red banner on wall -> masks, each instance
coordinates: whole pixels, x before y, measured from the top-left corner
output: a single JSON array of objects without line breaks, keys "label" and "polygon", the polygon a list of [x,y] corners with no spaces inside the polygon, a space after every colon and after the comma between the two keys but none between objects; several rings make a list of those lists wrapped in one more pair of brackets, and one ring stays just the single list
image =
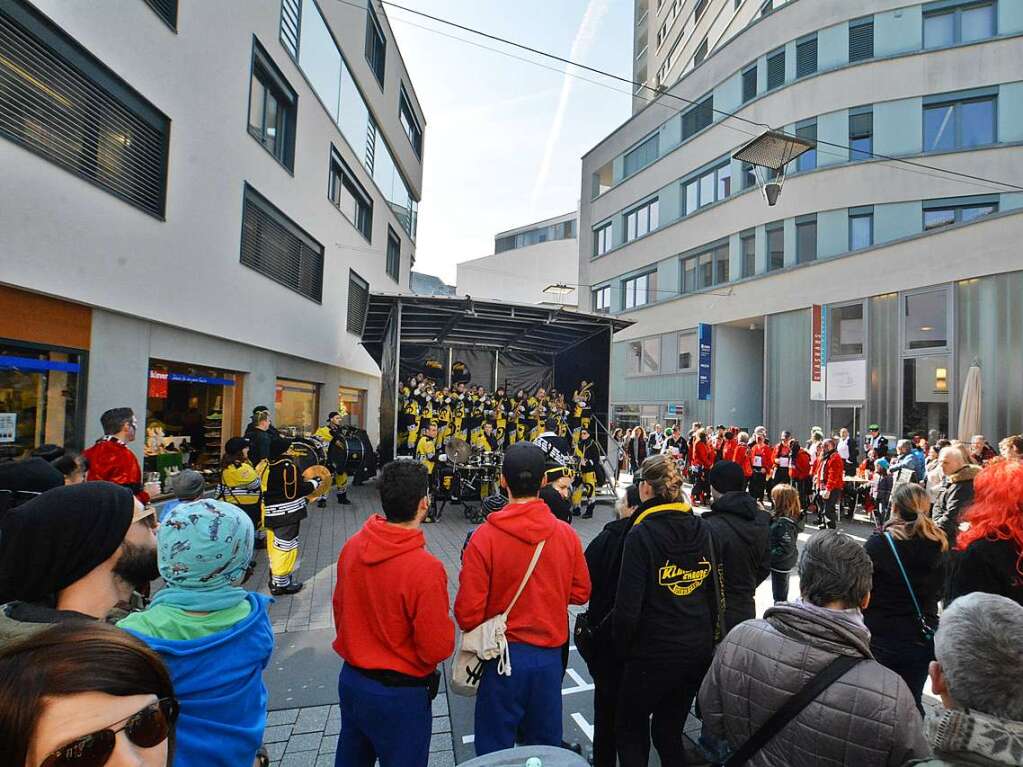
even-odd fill
[{"label": "red banner on wall", "polygon": [[148,391],[147,396],[151,398],[167,398],[168,394],[168,384],[169,374],[165,372],[149,370]]},{"label": "red banner on wall", "polygon": [[822,305],[812,305],[811,359],[810,400],[824,400],[826,396],[824,367],[826,363],[826,354],[824,346],[824,338],[825,332]]}]

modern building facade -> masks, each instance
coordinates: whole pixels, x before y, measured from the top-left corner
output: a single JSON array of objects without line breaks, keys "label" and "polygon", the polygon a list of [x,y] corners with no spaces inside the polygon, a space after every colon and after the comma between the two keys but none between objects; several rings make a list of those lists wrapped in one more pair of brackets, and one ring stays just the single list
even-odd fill
[{"label": "modern building facade", "polygon": [[410,275],[410,288],[412,293],[416,295],[429,296],[453,296],[457,293],[455,287],[445,283],[438,276],[412,271]]},{"label": "modern building facade", "polygon": [[[811,426],[862,429],[875,421],[889,434],[957,434],[958,413],[968,368],[979,364],[983,386],[982,430],[991,438],[1019,432],[1023,423],[1023,250],[1023,139],[1023,4],[1001,0],[915,4],[899,0],[792,1],[749,22],[651,104],[635,114],[583,158],[579,281],[590,291],[592,309],[622,314],[637,323],[615,337],[611,398],[618,422],[693,421],[789,429],[804,437]],[[733,152],[765,129],[780,128],[818,143],[790,167],[780,200],[770,208],[758,191],[752,169],[732,159]],[[880,154],[974,176],[970,178],[883,159]]]},{"label": "modern building facade", "polygon": [[278,426],[306,432],[344,402],[352,421],[376,437],[380,371],[359,344],[370,290],[397,292],[409,283],[421,186],[425,120],[384,11],[378,2],[149,0],[145,2],[0,0],[0,418],[0,453],[12,455],[44,442],[86,446],[100,435],[99,415],[109,407],[132,406],[142,422],[162,422],[166,434],[191,436],[213,457],[227,438],[240,433],[256,404],[275,408]]},{"label": "modern building facade", "polygon": [[503,232],[495,236],[494,254],[457,264],[457,295],[502,300],[517,303],[578,306],[578,270],[577,211],[567,214]]}]

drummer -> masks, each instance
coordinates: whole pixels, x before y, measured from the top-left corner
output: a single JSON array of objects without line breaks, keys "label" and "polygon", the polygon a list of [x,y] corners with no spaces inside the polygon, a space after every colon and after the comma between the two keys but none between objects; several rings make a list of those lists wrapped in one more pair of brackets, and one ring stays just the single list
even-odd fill
[{"label": "drummer", "polygon": [[[341,434],[344,416],[339,411],[331,411],[328,416],[327,423],[315,431],[313,436],[326,443],[328,447],[337,439],[345,447],[345,455],[347,455],[347,446]],[[334,476],[334,480],[337,502],[342,505],[350,505],[351,501],[347,497],[350,479],[343,465],[339,471],[337,466],[331,466]],[[326,496],[320,498],[319,505],[322,507],[326,505]]]}]

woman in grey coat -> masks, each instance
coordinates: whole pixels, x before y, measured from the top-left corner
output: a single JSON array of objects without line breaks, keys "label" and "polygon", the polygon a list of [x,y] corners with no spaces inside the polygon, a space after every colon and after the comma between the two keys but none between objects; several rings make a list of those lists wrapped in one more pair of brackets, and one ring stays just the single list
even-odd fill
[{"label": "woman in grey coat", "polygon": [[799,559],[801,599],[768,608],[763,619],[747,620],[732,629],[718,648],[699,694],[705,740],[727,744],[729,752],[737,750],[776,711],[839,655],[862,659],[809,704],[747,761],[751,767],[767,767],[784,764],[790,767],[893,766],[930,755],[913,696],[900,677],[874,660],[870,650],[870,636],[860,612],[870,600],[873,564],[858,541],[831,529],[815,534],[806,545]]}]

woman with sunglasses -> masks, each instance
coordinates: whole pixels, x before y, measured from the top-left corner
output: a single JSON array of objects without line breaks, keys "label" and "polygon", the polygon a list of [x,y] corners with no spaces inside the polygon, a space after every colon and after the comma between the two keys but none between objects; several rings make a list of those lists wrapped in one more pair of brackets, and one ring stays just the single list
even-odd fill
[{"label": "woman with sunglasses", "polygon": [[178,709],[170,677],[160,658],[135,637],[108,625],[84,620],[59,624],[0,650],[0,751],[5,767],[100,767],[107,765],[133,765],[141,767],[170,767],[173,758],[175,725]]}]

